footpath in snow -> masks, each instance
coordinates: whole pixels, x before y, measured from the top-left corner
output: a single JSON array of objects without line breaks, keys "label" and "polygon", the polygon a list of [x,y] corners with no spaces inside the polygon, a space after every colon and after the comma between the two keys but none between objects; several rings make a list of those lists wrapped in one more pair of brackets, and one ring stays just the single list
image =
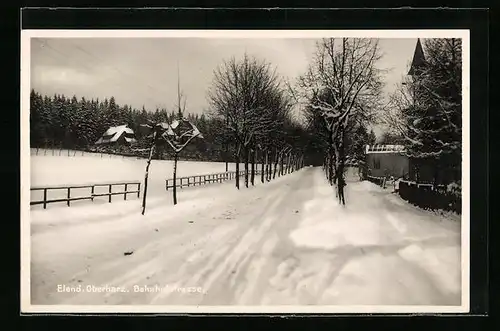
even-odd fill
[{"label": "footpath in snow", "polygon": [[[320,168],[306,168],[267,183],[237,191],[232,182],[210,186],[191,188],[181,193],[178,206],[164,202],[171,199],[167,194],[149,199],[146,215],[140,215],[140,203],[136,201],[120,201],[115,203],[33,211],[31,217],[31,290],[32,304],[94,304],[232,305],[460,305],[461,292],[460,221],[448,219],[412,206],[372,183],[351,181],[346,188],[346,207],[338,206],[332,187],[328,185]],[[72,288],[82,287],[82,292],[61,292],[57,285]],[[120,288],[121,292],[91,290],[98,288]]]},{"label": "footpath in snow", "polygon": [[410,205],[397,196],[368,181],[351,181],[346,188],[346,206],[341,206],[335,202],[333,187],[328,186],[321,172],[316,172],[314,195],[304,206],[304,216],[298,228],[291,233],[291,237],[296,245],[305,249],[323,251],[328,256],[325,260],[332,262],[325,265],[324,260],[316,259],[315,271],[324,273],[325,285],[322,291],[320,303],[360,304],[379,304],[396,305],[401,304],[460,305],[461,291],[461,267],[460,222],[459,218],[450,219],[431,212],[422,210]]}]

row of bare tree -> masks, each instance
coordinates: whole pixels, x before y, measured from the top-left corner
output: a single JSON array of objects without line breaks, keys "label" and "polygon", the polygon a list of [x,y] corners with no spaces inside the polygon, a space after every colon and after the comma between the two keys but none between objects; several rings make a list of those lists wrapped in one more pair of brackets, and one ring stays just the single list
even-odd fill
[{"label": "row of bare tree", "polygon": [[261,182],[269,181],[274,178],[297,169],[303,166],[303,154],[304,150],[303,131],[300,125],[294,121],[292,117],[293,103],[282,81],[274,69],[267,62],[245,55],[240,61],[234,57],[224,62],[215,70],[212,84],[208,92],[208,97],[211,107],[211,116],[225,123],[221,134],[236,166],[236,173],[235,186],[240,189],[239,166],[243,161],[245,170],[245,186],[254,185],[256,164],[260,163],[261,169]]}]

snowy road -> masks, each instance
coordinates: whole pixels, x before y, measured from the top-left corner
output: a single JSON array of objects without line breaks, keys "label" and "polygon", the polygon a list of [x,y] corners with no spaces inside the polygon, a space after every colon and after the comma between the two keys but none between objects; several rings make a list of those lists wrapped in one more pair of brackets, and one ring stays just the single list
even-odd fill
[{"label": "snowy road", "polygon": [[[138,201],[119,202],[108,205],[74,207],[32,212],[31,304],[101,304],[224,305],[377,305],[460,305],[461,292],[460,223],[410,206],[389,192],[367,182],[348,182],[346,197],[348,207],[338,207],[331,187],[327,185],[320,168],[306,168],[268,183],[236,191],[231,183],[193,189],[180,193],[180,204],[174,207],[165,203],[166,197],[152,198],[145,216],[140,215]],[[107,290],[99,292],[98,286]]]}]

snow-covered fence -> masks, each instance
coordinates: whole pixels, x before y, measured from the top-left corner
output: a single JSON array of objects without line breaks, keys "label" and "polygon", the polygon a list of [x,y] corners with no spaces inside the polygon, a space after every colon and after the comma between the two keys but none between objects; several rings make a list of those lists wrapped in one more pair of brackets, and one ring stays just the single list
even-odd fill
[{"label": "snow-covered fence", "polygon": [[399,181],[399,194],[401,198],[411,203],[412,204],[425,209],[441,210],[452,211],[461,214],[461,196],[453,193],[447,192],[445,185],[440,185],[434,188],[434,185],[426,183],[418,183],[407,181]]},{"label": "snow-covered fence", "polygon": [[[176,187],[180,188],[213,183],[221,183],[225,181],[235,179],[237,172],[233,171],[231,172],[226,172],[210,174],[179,177],[175,180]],[[174,179],[167,179],[165,188],[167,190],[174,187]],[[261,170],[255,170],[254,174],[257,176],[261,174]],[[239,172],[239,176],[244,176],[245,172],[244,170]]]},{"label": "snow-covered fence", "polygon": [[[31,187],[30,191],[43,191],[43,198],[40,200],[34,200],[30,201],[30,205],[38,205],[42,204],[45,210],[48,203],[66,202],[68,207],[72,201],[83,200],[89,200],[93,201],[96,197],[108,196],[108,202],[111,203],[113,195],[123,195],[125,200],[127,199],[127,195],[134,194],[139,198],[140,194],[140,190],[141,182],[119,182],[117,183],[110,183],[88,184],[82,185],[60,186],[36,187]],[[90,189],[90,195],[71,197],[71,191],[77,189]],[[62,191],[67,193],[64,198],[61,197],[49,199],[48,196],[49,191]],[[113,187],[117,186],[124,186],[124,191],[113,192]],[[96,188],[100,187],[104,187],[109,190],[106,192],[96,192]],[[137,190],[130,190],[131,187],[137,187]]]},{"label": "snow-covered fence", "polygon": [[368,181],[369,181],[378,185],[384,188],[385,188],[386,180],[386,178],[385,177],[381,177],[367,176]]},{"label": "snow-covered fence", "polygon": [[71,149],[37,148],[30,148],[30,156],[63,156],[70,157],[91,156],[103,158],[125,158],[127,157],[136,158],[140,157],[140,154],[129,152],[122,152],[110,150],[99,150],[86,148],[78,149]]}]

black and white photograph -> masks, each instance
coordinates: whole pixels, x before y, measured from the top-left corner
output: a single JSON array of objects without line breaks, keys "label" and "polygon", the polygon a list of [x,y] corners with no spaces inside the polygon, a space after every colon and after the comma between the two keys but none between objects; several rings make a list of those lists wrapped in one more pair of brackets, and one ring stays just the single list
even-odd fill
[{"label": "black and white photograph", "polygon": [[22,130],[21,293],[22,309],[28,312],[238,312],[286,313],[467,312],[469,308],[469,97],[469,35],[467,30],[269,30],[263,31],[211,30],[22,30]]}]

